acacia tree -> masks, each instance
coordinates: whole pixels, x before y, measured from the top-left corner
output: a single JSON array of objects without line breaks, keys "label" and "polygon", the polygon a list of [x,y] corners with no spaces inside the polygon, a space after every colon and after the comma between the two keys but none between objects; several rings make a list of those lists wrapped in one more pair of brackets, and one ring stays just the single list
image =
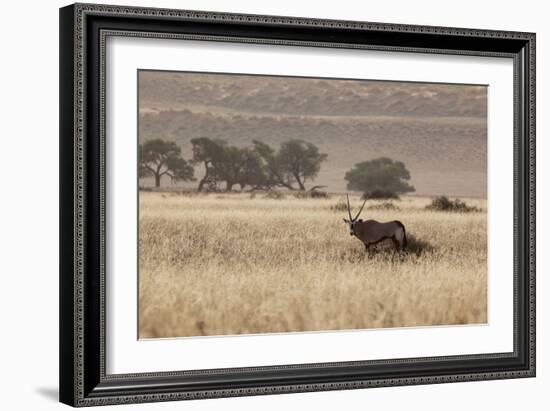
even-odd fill
[{"label": "acacia tree", "polygon": [[253,141],[253,147],[242,148],[234,146],[230,146],[223,140],[202,137],[190,140],[193,146],[193,163],[203,163],[205,171],[204,177],[199,181],[198,191],[202,191],[206,184],[214,186],[221,182],[225,182],[225,191],[231,191],[234,185],[238,184],[242,191],[247,185],[254,189],[270,189],[274,187],[285,187],[291,190],[296,190],[295,183],[300,190],[305,190],[305,182],[315,178],[320,169],[320,164],[327,158],[326,154],[320,153],[315,145],[299,140],[292,140],[282,143],[278,152],[267,144],[257,141]]},{"label": "acacia tree", "polygon": [[260,188],[270,189],[275,186],[279,186],[287,188],[290,190],[294,190],[292,183],[288,178],[288,176],[283,170],[278,154],[275,149],[274,149],[267,144],[256,140],[253,141],[254,151],[258,155],[261,162],[261,167],[263,171],[263,181]]},{"label": "acacia tree", "polygon": [[305,182],[308,180],[313,180],[317,175],[320,170],[321,163],[327,159],[327,154],[319,152],[318,147],[311,143],[296,139],[294,139],[282,143],[278,155],[278,161],[280,166],[288,180],[294,180],[298,185],[300,190],[305,191]]},{"label": "acacia tree", "polygon": [[205,137],[199,137],[191,140],[193,155],[193,163],[202,163],[205,169],[205,173],[203,177],[199,182],[197,190],[201,192],[206,184],[212,185],[216,185],[219,179],[220,164],[223,160],[224,156],[224,150],[227,144],[222,140],[216,140]]},{"label": "acacia tree", "polygon": [[222,156],[219,162],[215,164],[215,168],[216,174],[221,181],[225,181],[226,185],[226,191],[231,191],[235,184],[240,183],[241,189],[245,184],[243,174],[245,163],[244,150],[234,146],[223,146]]},{"label": "acacia tree", "polygon": [[297,183],[300,190],[305,190],[305,182],[308,180],[314,180],[320,169],[321,163],[327,159],[327,154],[320,153],[318,147],[311,143],[306,142],[302,140],[293,139],[282,143],[278,152],[266,144],[258,141],[254,141],[254,149],[261,157],[267,178],[268,185],[285,187],[291,190],[296,190],[294,184]]},{"label": "acacia tree", "polygon": [[153,176],[155,180],[155,187],[160,187],[160,183],[163,176],[168,176],[174,182],[181,180],[184,181],[194,181],[194,168],[185,160],[181,156],[181,148],[174,142],[168,142],[161,139],[154,139],[147,141],[139,146],[139,173],[140,177]]},{"label": "acacia tree", "polygon": [[242,190],[247,185],[256,186],[263,180],[263,171],[261,167],[259,156],[249,148],[241,148],[234,146],[230,146],[223,140],[202,137],[190,140],[193,146],[193,162],[204,164],[205,172],[204,176],[200,181],[198,187],[198,191],[202,191],[205,185],[215,186],[221,182],[225,182],[225,187],[226,191],[231,191],[234,185],[239,184]]},{"label": "acacia tree", "polygon": [[410,179],[410,174],[402,161],[395,161],[386,157],[382,157],[373,160],[356,163],[351,170],[345,174],[345,180],[347,180],[347,188],[351,190],[361,191],[367,194],[376,191],[398,194],[409,192],[414,192],[415,188],[407,183]]},{"label": "acacia tree", "polygon": [[250,148],[242,148],[240,151],[240,167],[236,182],[242,190],[247,186],[250,186],[252,190],[263,188],[269,185],[269,184],[265,169],[262,164],[261,158],[255,150]]}]

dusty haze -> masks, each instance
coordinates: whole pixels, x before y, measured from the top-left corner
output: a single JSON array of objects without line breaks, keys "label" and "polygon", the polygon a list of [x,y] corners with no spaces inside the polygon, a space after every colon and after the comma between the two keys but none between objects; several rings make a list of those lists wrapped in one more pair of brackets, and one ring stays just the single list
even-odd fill
[{"label": "dusty haze", "polygon": [[[416,194],[485,197],[487,192],[487,86],[305,78],[176,72],[139,71],[139,142],[154,138],[176,141],[182,147],[184,159],[191,158],[191,139],[198,137],[221,138],[236,146],[250,145],[253,140],[260,140],[275,147],[286,140],[296,137],[315,144],[328,155],[314,184],[327,185],[327,191],[341,192],[346,190],[345,174],[355,163],[382,156],[403,161],[410,171]],[[196,167],[196,175],[200,177],[203,169]]]}]

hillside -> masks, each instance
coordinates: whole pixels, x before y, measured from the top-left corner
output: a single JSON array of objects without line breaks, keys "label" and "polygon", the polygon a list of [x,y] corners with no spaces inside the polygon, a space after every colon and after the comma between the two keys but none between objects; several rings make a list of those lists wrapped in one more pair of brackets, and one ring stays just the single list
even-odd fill
[{"label": "hillside", "polygon": [[486,88],[482,86],[444,85],[371,81],[305,79],[299,78],[160,72],[141,71],[139,80],[140,141],[157,138],[177,141],[183,148],[185,159],[191,156],[190,139],[201,136],[222,138],[235,145],[244,146],[257,139],[275,146],[290,138],[300,138],[318,145],[329,156],[314,184],[328,185],[328,191],[345,191],[344,173],[357,162],[383,156],[403,161],[409,169],[418,194],[440,194],[486,197],[486,161],[487,151]]}]

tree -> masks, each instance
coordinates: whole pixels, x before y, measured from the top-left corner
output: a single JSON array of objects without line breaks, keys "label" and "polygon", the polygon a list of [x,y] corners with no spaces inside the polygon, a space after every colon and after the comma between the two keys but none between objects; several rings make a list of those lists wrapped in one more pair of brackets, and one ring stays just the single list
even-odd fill
[{"label": "tree", "polygon": [[225,189],[230,192],[234,185],[238,184],[242,191],[247,185],[254,189],[270,189],[274,187],[285,187],[291,190],[296,189],[293,184],[298,184],[299,189],[305,190],[305,181],[313,180],[319,171],[321,162],[325,160],[328,155],[320,153],[315,145],[299,140],[292,140],[282,143],[278,152],[265,143],[257,141],[253,141],[253,147],[242,148],[234,146],[230,146],[223,140],[202,137],[190,140],[193,146],[193,163],[204,163],[205,173],[198,186],[198,192],[203,190],[205,183],[214,186],[221,182],[225,182]]},{"label": "tree", "polygon": [[270,189],[277,186],[284,187],[293,190],[292,181],[289,180],[281,164],[278,154],[275,149],[274,149],[267,144],[254,139],[253,143],[254,147],[254,151],[259,157],[261,164],[262,174],[263,178],[259,188]]},{"label": "tree", "polygon": [[223,140],[203,137],[191,140],[193,147],[193,161],[197,163],[202,162],[205,168],[205,174],[199,183],[198,191],[202,191],[206,183],[212,186],[216,186],[220,182],[225,182],[225,187],[226,191],[231,191],[234,185],[239,184],[242,191],[247,184],[254,187],[262,184],[264,180],[264,172],[261,165],[261,160],[259,156],[253,149],[230,146]]},{"label": "tree", "polygon": [[155,180],[155,187],[160,187],[160,183],[163,176],[169,176],[174,183],[179,180],[186,181],[194,181],[194,168],[185,160],[181,156],[181,148],[174,142],[168,142],[161,139],[154,139],[147,141],[139,146],[139,173],[140,177],[153,176]]},{"label": "tree", "polygon": [[191,140],[193,155],[193,163],[203,163],[205,170],[205,175],[200,181],[197,189],[199,192],[203,190],[205,184],[216,185],[219,179],[219,165],[223,160],[226,143],[222,140],[216,140],[205,137],[199,137]]},{"label": "tree", "polygon": [[302,140],[294,139],[282,143],[278,152],[266,144],[258,141],[254,141],[255,150],[263,160],[269,183],[273,186],[279,186],[294,190],[294,183],[298,184],[300,190],[305,191],[305,182],[308,180],[314,180],[318,173],[322,162],[326,160],[328,154],[320,153],[318,147],[311,143],[306,142]]},{"label": "tree", "polygon": [[379,190],[377,191],[399,194],[415,191],[415,188],[407,183],[410,178],[410,174],[403,162],[393,160],[385,157],[381,157],[370,161],[366,161],[355,164],[352,169],[345,174],[345,179],[348,183],[347,188],[351,190],[361,191],[367,194]]},{"label": "tree", "polygon": [[233,186],[238,183],[243,187],[246,183],[244,180],[245,150],[239,148],[234,146],[223,146],[222,155],[219,161],[214,164],[215,174],[220,181],[225,181],[226,185],[226,191],[231,191]]},{"label": "tree", "polygon": [[327,159],[327,154],[319,153],[318,147],[311,143],[301,140],[293,139],[281,144],[278,157],[280,165],[285,174],[295,181],[298,185],[300,190],[305,191],[305,183],[308,179],[313,180],[319,172],[321,163]]},{"label": "tree", "polygon": [[261,156],[253,149],[249,148],[241,149],[241,167],[240,172],[236,181],[240,186],[242,191],[246,186],[250,186],[252,190],[262,188],[269,186],[269,181],[266,172],[266,170],[263,166]]}]

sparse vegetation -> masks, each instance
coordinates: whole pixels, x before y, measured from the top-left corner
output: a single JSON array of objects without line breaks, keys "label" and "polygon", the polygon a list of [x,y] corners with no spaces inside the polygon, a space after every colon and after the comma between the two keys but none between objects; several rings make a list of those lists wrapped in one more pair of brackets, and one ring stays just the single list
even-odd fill
[{"label": "sparse vegetation", "polygon": [[[365,255],[364,246],[351,235],[341,219],[347,214],[344,207],[340,216],[335,212],[340,203],[330,199],[295,198],[291,195],[281,198],[275,192],[259,194],[251,201],[249,193],[228,193],[219,198],[217,194],[176,195],[163,198],[160,192],[140,192],[140,225],[139,240],[140,270],[139,317],[141,338],[280,332],[478,323],[487,322],[487,225],[485,213],[443,213],[425,208],[430,199],[405,197],[400,202],[400,210],[371,209],[367,217],[381,221],[400,220],[407,226],[408,252],[397,253],[382,243],[370,256]],[[359,207],[362,202],[358,196],[351,196],[352,207]],[[485,208],[485,200],[469,200],[477,206]]]},{"label": "sparse vegetation", "polygon": [[310,198],[316,198],[320,199],[321,198],[325,199],[330,197],[328,193],[324,191],[312,190],[314,191],[309,191],[309,194]]},{"label": "sparse vegetation", "polygon": [[310,190],[306,191],[301,191],[294,193],[294,197],[299,198],[303,198],[303,199],[307,198],[318,199],[326,199],[330,197],[328,193],[324,191],[314,190]]},{"label": "sparse vegetation", "polygon": [[426,206],[426,209],[431,210],[437,211],[458,212],[462,213],[477,212],[481,211],[481,209],[474,206],[470,206],[465,202],[457,198],[455,200],[451,200],[445,196],[439,196],[434,198],[430,204]]},{"label": "sparse vegetation", "polygon": [[381,199],[394,199],[398,200],[400,198],[399,195],[394,192],[386,190],[382,190],[378,189],[363,194],[361,199],[370,199],[374,200]]},{"label": "sparse vegetation", "polygon": [[270,190],[265,193],[264,198],[269,199],[271,199],[280,200],[285,198],[285,196],[282,192],[274,190]]},{"label": "sparse vegetation", "polygon": [[378,203],[367,207],[368,210],[380,210],[393,211],[397,211],[401,209],[391,202],[387,202]]},{"label": "sparse vegetation", "polygon": [[346,213],[347,211],[348,210],[346,201],[341,199],[337,203],[330,206],[330,210],[336,212],[341,212]]}]

